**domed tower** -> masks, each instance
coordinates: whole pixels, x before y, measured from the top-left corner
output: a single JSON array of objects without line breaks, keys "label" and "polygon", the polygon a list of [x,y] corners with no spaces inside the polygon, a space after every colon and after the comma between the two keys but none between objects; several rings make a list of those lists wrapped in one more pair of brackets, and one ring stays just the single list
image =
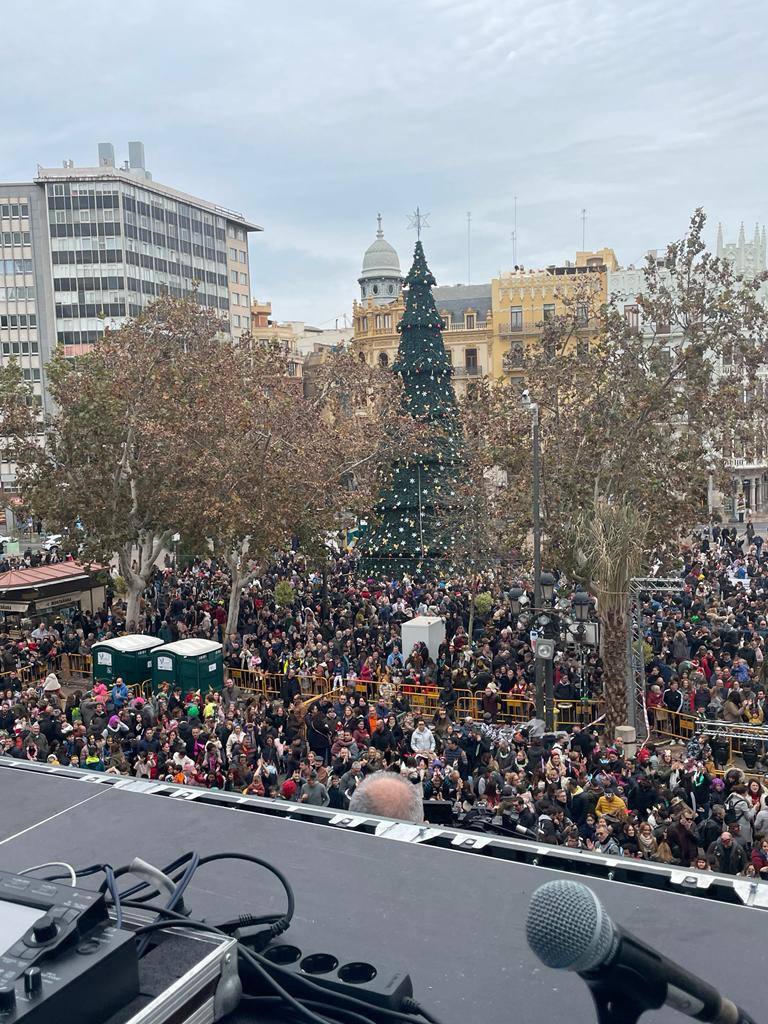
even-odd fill
[{"label": "domed tower", "polygon": [[370,298],[376,305],[394,302],[400,295],[403,281],[397,252],[384,238],[381,225],[382,219],[380,213],[377,218],[378,226],[376,239],[368,248],[364,256],[361,275],[358,280],[361,288],[361,299],[364,301]]}]

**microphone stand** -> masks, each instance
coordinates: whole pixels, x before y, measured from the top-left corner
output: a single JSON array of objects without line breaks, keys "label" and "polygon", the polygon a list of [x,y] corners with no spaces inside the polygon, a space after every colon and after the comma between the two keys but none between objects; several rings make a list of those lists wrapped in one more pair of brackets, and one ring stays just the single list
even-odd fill
[{"label": "microphone stand", "polygon": [[[578,973],[589,988],[596,1008],[598,1024],[637,1024],[643,1012],[669,1005],[688,1016],[718,1024],[756,1024],[752,1017],[728,999],[720,996],[718,1004],[700,1002],[693,996],[689,996],[683,987],[679,987],[648,970],[648,954],[655,958],[655,952],[643,942],[625,932],[621,937],[622,953],[621,960],[612,964],[609,969],[602,968]],[[676,998],[670,998],[673,991]]]},{"label": "microphone stand", "polygon": [[666,984],[622,965],[617,965],[609,972],[586,972],[579,975],[586,982],[596,1007],[598,1024],[637,1024],[641,1015],[647,1010],[660,1008],[666,1002]]},{"label": "microphone stand", "polygon": [[596,1009],[598,1024],[637,1024],[641,1016],[646,1010],[657,1009],[664,1005],[665,999],[664,994],[657,991],[658,987],[649,979],[640,977],[633,972],[620,969],[613,972],[614,976],[610,978],[591,977],[587,974],[580,974],[590,990]]}]

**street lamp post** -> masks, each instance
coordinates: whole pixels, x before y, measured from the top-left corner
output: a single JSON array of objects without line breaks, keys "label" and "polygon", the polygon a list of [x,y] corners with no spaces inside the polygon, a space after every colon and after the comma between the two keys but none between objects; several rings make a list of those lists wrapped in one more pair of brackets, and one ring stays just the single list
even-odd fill
[{"label": "street lamp post", "polygon": [[[577,643],[585,643],[586,626],[592,616],[593,602],[585,591],[576,591],[569,602],[574,619],[571,619],[556,606],[555,597],[556,578],[550,572],[540,573],[540,599],[538,604],[524,610],[524,606],[527,602],[524,589],[518,584],[510,589],[508,594],[513,615],[521,617],[521,621],[529,628],[534,627],[536,631],[535,663],[537,690],[537,717],[543,717],[547,731],[554,731],[554,658],[557,640],[561,638],[567,629],[575,625]],[[543,714],[539,712],[539,680],[544,682],[542,689]]]},{"label": "street lamp post", "polygon": [[[534,607],[541,608],[542,596],[541,543],[541,516],[540,493],[541,463],[539,405],[531,401],[526,390],[523,394],[523,403],[530,412],[532,420],[532,514],[533,538]],[[536,714],[539,718],[545,718],[545,689],[543,677],[544,669],[541,658],[536,657],[535,662],[535,692]]]}]

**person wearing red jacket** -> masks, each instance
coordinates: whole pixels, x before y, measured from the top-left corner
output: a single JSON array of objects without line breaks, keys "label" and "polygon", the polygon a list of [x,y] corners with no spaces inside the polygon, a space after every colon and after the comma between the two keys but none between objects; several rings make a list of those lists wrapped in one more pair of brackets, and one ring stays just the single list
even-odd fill
[{"label": "person wearing red jacket", "polygon": [[751,856],[752,863],[760,878],[764,880],[768,880],[768,838],[763,838],[758,845],[753,848]]}]

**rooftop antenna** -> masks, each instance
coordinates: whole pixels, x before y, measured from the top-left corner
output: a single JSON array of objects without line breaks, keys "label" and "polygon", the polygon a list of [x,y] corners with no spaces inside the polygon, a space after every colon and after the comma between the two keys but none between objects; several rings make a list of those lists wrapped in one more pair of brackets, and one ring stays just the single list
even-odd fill
[{"label": "rooftop antenna", "polygon": [[417,240],[420,240],[422,229],[428,227],[428,218],[431,214],[421,214],[418,204],[415,211],[412,215],[408,216],[409,223],[408,225],[408,229],[415,229],[417,233]]},{"label": "rooftop antenna", "polygon": [[585,245],[585,241],[586,221],[587,213],[586,208],[582,208],[581,212],[582,230],[582,251],[586,251]]},{"label": "rooftop antenna", "polygon": [[517,257],[517,237],[518,239],[517,230],[517,194],[514,197],[514,214],[512,238],[513,246],[513,265],[516,267],[518,262]]},{"label": "rooftop antenna", "polygon": [[471,284],[471,212],[467,212],[467,284]]}]

